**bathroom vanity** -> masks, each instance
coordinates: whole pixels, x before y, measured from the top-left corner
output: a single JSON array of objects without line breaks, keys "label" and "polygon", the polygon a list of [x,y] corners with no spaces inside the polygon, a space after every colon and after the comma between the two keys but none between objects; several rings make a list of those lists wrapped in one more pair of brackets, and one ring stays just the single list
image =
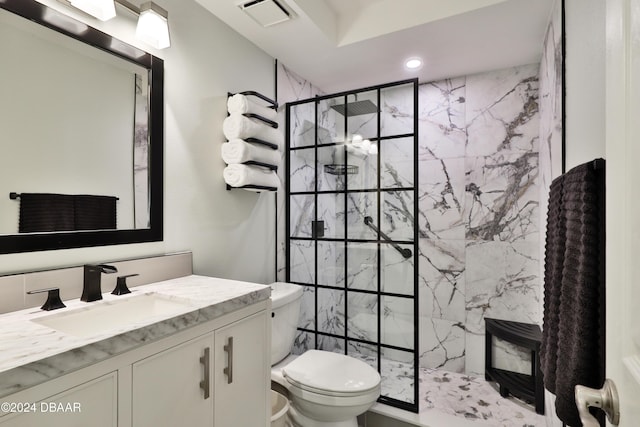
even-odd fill
[{"label": "bathroom vanity", "polygon": [[36,308],[0,315],[0,332],[3,350],[0,354],[0,426],[136,426],[268,426],[270,411],[268,397],[270,370],[270,287],[262,285],[193,275],[137,287],[131,294],[120,296],[104,295],[104,300],[91,303],[69,301],[66,308],[45,312]]}]

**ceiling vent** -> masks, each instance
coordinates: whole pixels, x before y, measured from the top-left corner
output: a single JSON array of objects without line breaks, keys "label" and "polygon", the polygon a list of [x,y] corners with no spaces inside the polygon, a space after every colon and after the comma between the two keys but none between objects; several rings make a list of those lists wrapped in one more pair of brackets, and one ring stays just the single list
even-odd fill
[{"label": "ceiling vent", "polygon": [[244,12],[257,22],[264,27],[268,27],[291,19],[291,14],[281,3],[276,0],[254,0],[237,5],[244,11]]}]

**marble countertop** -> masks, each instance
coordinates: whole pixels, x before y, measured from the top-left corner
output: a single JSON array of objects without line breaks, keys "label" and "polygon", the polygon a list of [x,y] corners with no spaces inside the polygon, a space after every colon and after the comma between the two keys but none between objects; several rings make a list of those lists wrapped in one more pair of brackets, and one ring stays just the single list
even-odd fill
[{"label": "marble countertop", "polygon": [[[246,282],[193,275],[132,288],[132,294],[117,296],[103,293],[103,300],[89,303],[78,300],[65,301],[67,308],[51,311],[44,311],[37,308],[32,308],[0,315],[0,397],[5,396],[128,351],[147,343],[163,338],[191,327],[217,318],[226,314],[269,298],[271,290],[269,286]],[[162,297],[186,303],[185,308],[168,316],[149,318],[120,327],[108,328],[101,333],[85,337],[69,335],[31,321],[69,310],[87,309],[97,304],[112,304],[127,298],[133,298],[144,293],[155,293]]]}]

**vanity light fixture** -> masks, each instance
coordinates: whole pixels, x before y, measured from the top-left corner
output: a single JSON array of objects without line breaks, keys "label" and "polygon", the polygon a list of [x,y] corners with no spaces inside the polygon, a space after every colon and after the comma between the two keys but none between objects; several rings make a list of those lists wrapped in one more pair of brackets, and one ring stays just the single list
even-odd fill
[{"label": "vanity light fixture", "polygon": [[170,41],[167,11],[153,2],[149,1],[144,3],[139,7],[126,0],[57,0],[63,3],[70,5],[100,20],[105,21],[115,17],[116,13],[115,5],[116,3],[126,9],[130,12],[138,16],[136,31],[137,38],[157,49],[163,49],[170,46]]},{"label": "vanity light fixture", "polygon": [[167,11],[152,2],[147,2],[141,5],[136,32],[137,37],[141,40],[151,45],[157,49],[163,49],[170,46],[170,40],[168,22],[168,15]]},{"label": "vanity light fixture", "polygon": [[102,21],[106,21],[115,17],[116,15],[114,0],[69,0],[70,4],[74,7]]}]

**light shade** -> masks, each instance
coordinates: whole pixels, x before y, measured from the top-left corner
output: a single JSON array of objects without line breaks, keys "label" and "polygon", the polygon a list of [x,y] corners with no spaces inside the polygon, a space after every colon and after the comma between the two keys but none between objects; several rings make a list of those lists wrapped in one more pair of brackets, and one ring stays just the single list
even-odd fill
[{"label": "light shade", "polygon": [[100,20],[105,21],[114,18],[116,15],[114,0],[70,0],[71,5],[95,17]]},{"label": "light shade", "polygon": [[136,36],[143,41],[158,49],[163,49],[170,46],[170,40],[167,16],[167,12],[153,2],[147,2],[140,6],[140,14],[137,25]]}]

